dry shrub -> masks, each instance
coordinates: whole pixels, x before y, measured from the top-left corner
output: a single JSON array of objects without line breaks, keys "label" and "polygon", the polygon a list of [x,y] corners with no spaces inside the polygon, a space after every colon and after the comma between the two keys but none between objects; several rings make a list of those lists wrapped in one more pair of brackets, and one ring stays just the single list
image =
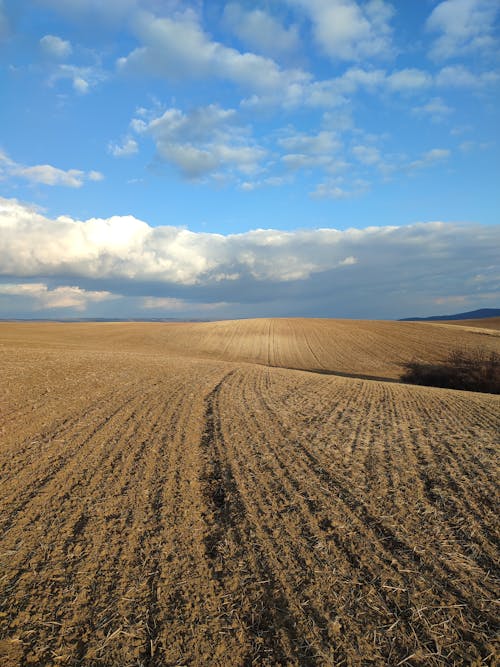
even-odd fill
[{"label": "dry shrub", "polygon": [[500,394],[500,355],[493,351],[489,351],[481,348],[473,349],[453,349],[443,361],[433,364],[414,360],[405,364],[405,371],[401,377],[402,381],[415,384],[496,394]]}]

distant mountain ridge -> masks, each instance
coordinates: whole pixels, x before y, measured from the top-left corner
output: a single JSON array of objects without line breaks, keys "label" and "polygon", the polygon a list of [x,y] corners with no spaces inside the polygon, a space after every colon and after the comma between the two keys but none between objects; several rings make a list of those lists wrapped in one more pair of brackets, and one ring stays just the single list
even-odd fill
[{"label": "distant mountain ridge", "polygon": [[494,308],[485,308],[477,310],[449,315],[444,315],[424,317],[413,317],[400,319],[399,321],[429,321],[452,320],[457,320],[480,319],[500,316],[500,309]]}]

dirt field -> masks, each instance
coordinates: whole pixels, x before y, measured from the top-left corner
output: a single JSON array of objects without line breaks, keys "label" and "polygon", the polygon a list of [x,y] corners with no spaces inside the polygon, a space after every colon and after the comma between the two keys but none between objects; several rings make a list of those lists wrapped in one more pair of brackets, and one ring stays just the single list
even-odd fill
[{"label": "dirt field", "polygon": [[0,665],[156,666],[341,665],[497,665],[498,593],[498,453],[500,426],[500,397],[289,369],[314,369],[355,376],[397,378],[401,362],[414,357],[435,359],[457,344],[500,350],[500,332],[434,324],[313,320],[252,320],[241,322],[177,324],[0,324],[1,401],[0,408]]},{"label": "dirt field", "polygon": [[493,317],[489,318],[485,318],[475,319],[456,321],[451,321],[449,320],[444,323],[448,324],[452,324],[456,326],[463,326],[479,328],[486,329],[491,329],[500,330],[500,317]]}]

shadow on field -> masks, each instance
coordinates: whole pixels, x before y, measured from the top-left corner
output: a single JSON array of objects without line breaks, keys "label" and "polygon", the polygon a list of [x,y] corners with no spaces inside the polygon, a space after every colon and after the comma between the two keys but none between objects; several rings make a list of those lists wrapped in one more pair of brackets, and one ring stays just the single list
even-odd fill
[{"label": "shadow on field", "polygon": [[432,364],[414,360],[406,363],[404,372],[401,377],[401,381],[414,384],[487,393],[500,394],[500,355],[493,351],[488,351],[482,348],[476,348],[471,350],[459,349],[452,350],[442,362]]}]

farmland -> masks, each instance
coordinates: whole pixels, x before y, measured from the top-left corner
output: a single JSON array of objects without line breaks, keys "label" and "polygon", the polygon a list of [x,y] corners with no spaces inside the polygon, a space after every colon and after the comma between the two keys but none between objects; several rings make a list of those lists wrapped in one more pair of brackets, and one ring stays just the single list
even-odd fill
[{"label": "farmland", "polygon": [[276,319],[205,323],[0,323],[2,398],[0,409],[1,530],[0,549],[0,665],[134,666],[193,665],[495,665],[497,653],[498,545],[498,460],[500,401],[498,396],[399,384],[402,364],[414,358],[433,361],[458,345],[500,351],[500,332],[494,328],[427,323]]}]

